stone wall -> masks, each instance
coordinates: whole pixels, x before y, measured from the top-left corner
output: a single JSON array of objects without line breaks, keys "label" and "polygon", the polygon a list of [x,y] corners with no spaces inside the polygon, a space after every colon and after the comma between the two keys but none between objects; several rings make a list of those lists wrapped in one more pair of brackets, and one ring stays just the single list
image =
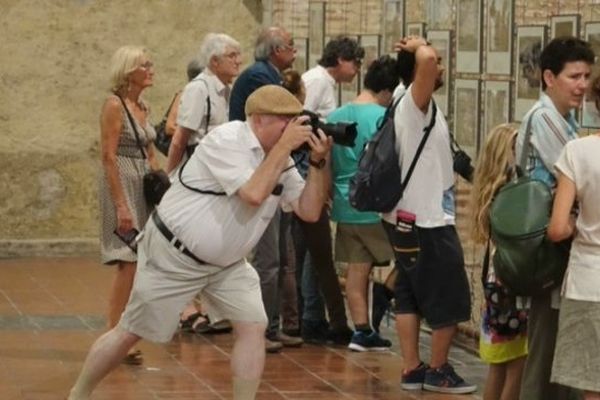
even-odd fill
[{"label": "stone wall", "polygon": [[[95,248],[98,234],[97,177],[99,167],[99,111],[108,91],[108,71],[111,54],[122,44],[146,45],[155,64],[155,85],[144,93],[152,109],[152,121],[158,122],[176,90],[186,83],[185,67],[199,47],[203,35],[211,31],[228,33],[241,42],[246,62],[251,61],[253,43],[261,23],[262,11],[260,0],[141,0],[119,1],[69,0],[44,1],[26,0],[0,0],[0,51],[3,55],[0,65],[0,149],[0,215],[2,219],[0,230],[0,256],[23,255],[50,252],[54,255],[61,247],[56,243],[68,243],[75,239],[79,240],[81,250]],[[63,252],[78,251],[67,246]]]}]

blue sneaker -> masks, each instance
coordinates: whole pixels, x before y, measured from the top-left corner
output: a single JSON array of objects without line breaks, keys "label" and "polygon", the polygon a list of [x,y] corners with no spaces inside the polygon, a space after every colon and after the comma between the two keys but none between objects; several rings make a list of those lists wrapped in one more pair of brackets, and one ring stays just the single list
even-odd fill
[{"label": "blue sneaker", "polygon": [[465,394],[474,392],[477,390],[477,386],[466,382],[455,372],[453,367],[448,362],[436,369],[431,368],[426,371],[423,389],[434,392],[452,394]]},{"label": "blue sneaker", "polygon": [[421,362],[417,367],[403,374],[401,380],[401,385],[402,389],[407,390],[419,390],[423,388],[423,384],[425,380],[425,376],[426,372],[430,367],[426,364]]},{"label": "blue sneaker", "polygon": [[368,335],[360,331],[356,331],[352,336],[348,348],[351,350],[360,352],[375,351],[384,351],[388,350],[391,346],[391,342],[389,340],[381,338],[378,333],[374,332]]}]

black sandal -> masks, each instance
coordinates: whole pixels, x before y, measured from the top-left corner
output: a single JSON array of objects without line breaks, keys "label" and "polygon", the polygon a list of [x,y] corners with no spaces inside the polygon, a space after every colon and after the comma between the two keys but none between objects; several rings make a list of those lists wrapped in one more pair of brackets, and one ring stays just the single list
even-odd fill
[{"label": "black sandal", "polygon": [[[208,321],[208,317],[200,312],[197,312],[190,315],[184,320],[180,320],[179,326],[181,331],[188,333],[192,333],[196,332],[195,329],[197,324],[196,323],[199,318],[203,318],[207,321]],[[201,322],[200,325],[201,325],[205,322]]]},{"label": "black sandal", "polygon": [[128,354],[122,359],[122,363],[128,365],[141,365],[143,362],[143,356],[141,351],[140,350],[136,350]]}]

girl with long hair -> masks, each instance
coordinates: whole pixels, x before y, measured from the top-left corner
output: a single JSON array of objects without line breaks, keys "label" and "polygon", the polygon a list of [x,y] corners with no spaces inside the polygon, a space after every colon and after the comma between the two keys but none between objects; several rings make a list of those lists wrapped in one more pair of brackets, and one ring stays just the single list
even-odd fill
[{"label": "girl with long hair", "polygon": [[480,355],[483,361],[489,364],[489,369],[483,396],[484,400],[501,400],[518,399],[522,373],[527,353],[526,312],[517,308],[515,297],[510,295],[496,278],[491,263],[494,244],[490,239],[490,208],[495,195],[501,187],[511,179],[515,173],[515,162],[514,147],[518,131],[514,124],[502,124],[493,128],[487,137],[484,147],[480,155],[475,169],[472,196],[472,237],[476,243],[487,244],[487,253],[484,262],[482,281],[484,288],[485,304],[483,308],[480,341]]}]

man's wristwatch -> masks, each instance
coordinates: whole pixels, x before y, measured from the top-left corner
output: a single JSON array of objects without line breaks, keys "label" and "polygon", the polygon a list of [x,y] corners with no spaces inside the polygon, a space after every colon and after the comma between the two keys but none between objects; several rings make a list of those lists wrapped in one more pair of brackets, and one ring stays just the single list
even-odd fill
[{"label": "man's wristwatch", "polygon": [[318,161],[315,161],[310,158],[309,157],[309,162],[310,166],[314,167],[318,169],[322,169],[325,167],[326,163],[326,159],[324,158]]}]

